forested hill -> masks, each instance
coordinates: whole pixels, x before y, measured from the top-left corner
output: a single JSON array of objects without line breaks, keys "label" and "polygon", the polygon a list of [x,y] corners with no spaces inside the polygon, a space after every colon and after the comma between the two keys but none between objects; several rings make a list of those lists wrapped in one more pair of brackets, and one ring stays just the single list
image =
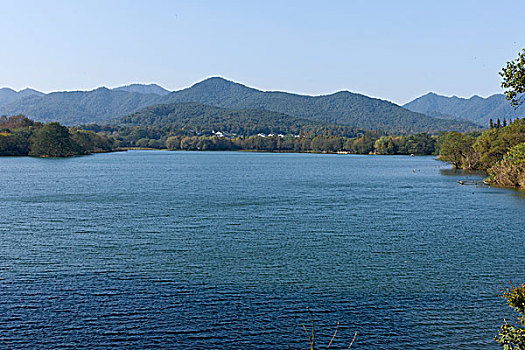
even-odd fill
[{"label": "forested hill", "polygon": [[410,111],[392,103],[358,94],[345,91],[323,96],[309,96],[280,92],[265,92],[223,79],[215,77],[207,79],[188,88],[161,96],[157,93],[144,94],[136,91],[156,91],[162,93],[158,86],[133,85],[115,89],[100,88],[92,91],[56,92],[41,96],[32,96],[21,99],[0,107],[0,115],[11,115],[22,114],[41,122],[57,121],[68,126],[89,123],[99,123],[127,115],[146,107],[161,104],[188,102],[195,102],[233,110],[252,109],[261,109],[286,114],[294,118],[311,120],[331,124],[335,123],[361,129],[374,130],[380,129],[390,133],[407,133],[448,131],[452,130],[465,131],[480,128],[473,123],[435,118]]},{"label": "forested hill", "polygon": [[525,104],[515,110],[503,94],[496,94],[486,98],[475,96],[467,99],[454,96],[452,97],[441,96],[434,93],[429,93],[402,106],[412,111],[422,113],[433,116],[439,115],[444,118],[459,118],[471,121],[484,126],[488,125],[490,119],[496,120],[506,118],[506,120],[525,117]]},{"label": "forested hill", "polygon": [[134,92],[111,90],[104,87],[90,91],[56,92],[41,96],[33,96],[19,100],[13,103],[0,107],[0,114],[5,115],[11,115],[22,114],[41,122],[46,122],[57,121],[66,125],[76,125],[93,122],[102,122],[119,116],[123,116],[136,111],[147,106],[158,104],[161,96],[154,94],[145,94]]},{"label": "forested hill", "polygon": [[256,135],[260,133],[267,134],[298,134],[302,132],[313,132],[317,134],[325,134],[329,132],[341,136],[353,137],[359,132],[365,132],[348,126],[329,125],[316,121],[297,118],[281,113],[257,109],[232,110],[191,102],[159,105],[148,107],[125,117],[109,122],[124,126],[137,126],[168,127],[183,130],[190,131],[194,134],[210,134],[218,131],[245,136]]},{"label": "forested hill", "polygon": [[13,102],[29,96],[40,96],[44,95],[43,93],[29,88],[22,90],[18,91],[18,92],[9,88],[1,88],[0,91],[0,106],[11,103]]},{"label": "forested hill", "polygon": [[180,102],[197,102],[220,107],[234,109],[263,109],[288,114],[295,117],[314,120],[326,123],[334,123],[352,126],[363,129],[380,129],[388,132],[396,133],[433,132],[443,130],[472,130],[480,127],[469,122],[445,120],[431,117],[418,113],[412,112],[390,102],[373,98],[358,94],[345,91],[323,96],[309,96],[280,92],[265,92],[217,77],[205,80],[181,91],[177,91],[163,97],[163,103]]}]

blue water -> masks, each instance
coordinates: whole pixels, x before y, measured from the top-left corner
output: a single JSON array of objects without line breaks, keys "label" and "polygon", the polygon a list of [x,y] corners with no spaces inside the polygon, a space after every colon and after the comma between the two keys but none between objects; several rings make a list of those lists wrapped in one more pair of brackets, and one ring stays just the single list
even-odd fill
[{"label": "blue water", "polygon": [[302,323],[309,323],[306,307],[310,307],[316,319],[316,341],[325,348],[338,321],[340,325],[333,349],[346,348],[357,330],[354,349],[498,349],[492,340],[503,320],[516,317],[499,294],[510,282],[525,283],[525,197],[517,191],[487,187],[458,185],[456,181],[469,176],[451,171],[447,165],[429,157],[292,154],[133,151],[63,159],[0,158],[0,348],[19,349],[39,348],[116,349],[168,348],[177,349],[307,349]]}]

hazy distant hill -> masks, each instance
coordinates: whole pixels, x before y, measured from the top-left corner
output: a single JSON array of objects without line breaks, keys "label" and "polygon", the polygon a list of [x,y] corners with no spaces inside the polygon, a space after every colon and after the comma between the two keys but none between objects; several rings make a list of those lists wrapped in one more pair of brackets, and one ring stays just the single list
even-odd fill
[{"label": "hazy distant hill", "polygon": [[[183,102],[196,102],[219,107],[238,110],[243,109],[260,109],[287,114],[295,118],[306,119],[327,123],[335,123],[363,129],[378,129],[393,133],[432,132],[443,130],[453,130],[464,131],[479,127],[469,122],[434,118],[407,110],[390,102],[372,98],[362,95],[345,91],[323,96],[309,96],[280,92],[265,92],[220,78],[209,78],[188,88],[162,96],[151,94],[101,88],[92,91],[58,92],[40,96],[32,96],[18,100],[0,107],[0,114],[12,115],[22,113],[38,121],[58,121],[67,125],[101,122],[127,115],[147,106]],[[145,91],[153,87],[146,88],[134,85],[130,88]]]},{"label": "hazy distant hill", "polygon": [[108,120],[117,116],[123,116],[150,105],[157,104],[160,96],[155,94],[143,94],[132,92],[110,90],[104,87],[90,91],[56,92],[41,96],[31,96],[0,107],[0,114],[10,115],[19,114],[23,114],[35,120],[45,122],[54,121],[58,121],[66,125],[75,125],[94,122],[100,122]]},{"label": "hazy distant hill", "polygon": [[43,93],[32,89],[27,88],[19,91],[18,92],[9,88],[1,88],[0,91],[0,106],[4,105],[29,96],[40,96],[44,95]]},{"label": "hazy distant hill", "polygon": [[156,84],[132,84],[130,85],[129,85],[118,87],[111,90],[118,91],[123,91],[139,93],[144,94],[154,94],[162,96],[169,94],[171,92]]},{"label": "hazy distant hill", "polygon": [[262,110],[247,109],[241,110],[232,110],[191,102],[151,106],[112,122],[120,125],[141,126],[174,127],[206,133],[213,131],[221,131],[246,136],[260,133],[289,134],[298,134],[302,127],[314,128],[323,126],[325,124],[315,121],[297,118],[281,113]]},{"label": "hazy distant hill", "polygon": [[459,118],[471,121],[486,126],[491,118],[495,121],[499,118],[514,119],[517,117],[525,117],[525,106],[521,106],[518,110],[514,110],[510,105],[503,94],[496,94],[486,98],[475,96],[468,99],[442,96],[434,93],[429,93],[404,105],[404,107],[412,111],[434,116],[438,115],[443,118]]}]

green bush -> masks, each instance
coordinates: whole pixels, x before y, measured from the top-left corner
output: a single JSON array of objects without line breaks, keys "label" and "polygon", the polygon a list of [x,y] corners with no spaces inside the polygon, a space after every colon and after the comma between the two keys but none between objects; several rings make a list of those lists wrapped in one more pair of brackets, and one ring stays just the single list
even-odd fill
[{"label": "green bush", "polygon": [[502,160],[489,169],[489,182],[507,187],[516,186],[525,187],[525,142],[513,147],[504,155]]},{"label": "green bush", "polygon": [[505,291],[503,295],[510,307],[512,307],[519,315],[517,325],[510,324],[506,321],[501,327],[498,336],[495,337],[495,341],[503,346],[503,350],[525,350],[525,283],[518,287],[513,286]]}]

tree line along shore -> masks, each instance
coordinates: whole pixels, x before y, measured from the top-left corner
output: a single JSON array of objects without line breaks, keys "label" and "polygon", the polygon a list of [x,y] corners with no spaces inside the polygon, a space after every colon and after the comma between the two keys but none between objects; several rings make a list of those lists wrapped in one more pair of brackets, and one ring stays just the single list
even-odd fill
[{"label": "tree line along shore", "polygon": [[481,133],[463,133],[451,132],[443,135],[440,142],[439,153],[439,159],[449,162],[456,168],[466,170],[480,170],[486,172],[488,176],[487,181],[492,184],[507,187],[525,187],[525,121],[521,119],[516,119],[505,126],[494,125],[489,129]]},{"label": "tree line along shore", "polygon": [[194,135],[192,131],[178,128],[146,126],[85,125],[81,127],[65,127],[56,122],[44,124],[32,120],[22,115],[7,117],[0,117],[0,156],[64,157],[137,148],[202,151],[237,151],[306,152],[393,155],[436,155],[442,160],[450,163],[456,168],[466,170],[481,170],[487,172],[489,183],[510,187],[525,187],[525,122],[520,119],[511,120],[508,125],[494,124],[486,131],[465,133],[451,132],[434,135],[426,133],[392,136],[379,131],[349,131],[345,129],[332,129],[310,130],[296,134],[280,134],[230,135],[211,131],[206,134]]},{"label": "tree line along shore", "polygon": [[239,150],[279,152],[314,152],[333,153],[342,152],[356,154],[407,154],[430,155],[436,153],[437,138],[427,133],[402,136],[386,136],[382,131],[365,131],[341,129],[325,129],[302,131],[297,134],[251,134],[243,135],[222,133],[209,131],[195,135],[194,131],[168,127],[138,126],[87,125],[68,128],[55,122],[44,124],[36,122],[21,115],[0,118],[0,156],[9,156],[63,157],[134,148],[203,151],[232,151]]}]

